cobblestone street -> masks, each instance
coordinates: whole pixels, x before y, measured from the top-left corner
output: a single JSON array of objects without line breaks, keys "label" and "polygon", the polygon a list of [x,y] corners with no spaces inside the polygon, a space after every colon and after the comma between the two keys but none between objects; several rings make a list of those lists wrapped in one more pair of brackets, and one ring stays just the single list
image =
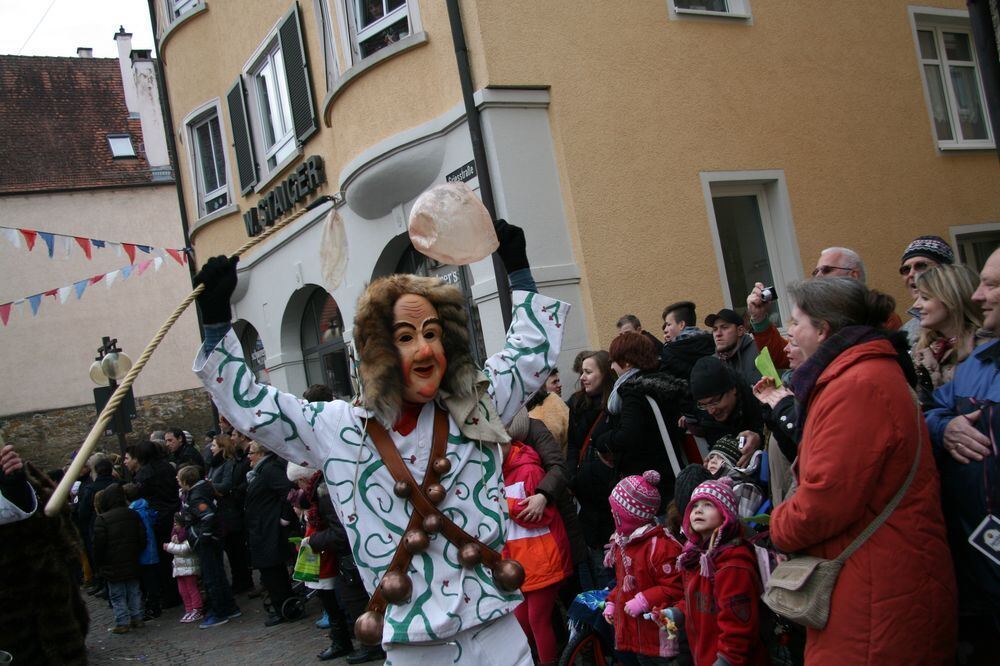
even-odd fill
[{"label": "cobblestone street", "polygon": [[[113,624],[112,612],[103,600],[85,596],[91,617],[91,626],[87,641],[89,663],[94,664],[291,664],[320,663],[315,656],[328,645],[325,630],[318,629],[313,625],[322,612],[317,598],[311,599],[306,606],[306,615],[300,620],[268,628],[263,626],[264,614],[260,599],[250,599],[244,593],[236,598],[244,616],[216,628],[200,630],[197,624],[180,624],[179,620],[184,611],[180,607],[168,610],[159,618],[147,623],[144,628],[122,635],[112,635],[106,629]],[[343,658],[324,663],[338,666],[347,663]]]}]

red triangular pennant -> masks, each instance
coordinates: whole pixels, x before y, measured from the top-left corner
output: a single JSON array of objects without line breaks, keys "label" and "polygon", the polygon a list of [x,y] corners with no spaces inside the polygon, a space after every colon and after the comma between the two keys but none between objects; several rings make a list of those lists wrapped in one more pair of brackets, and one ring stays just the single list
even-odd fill
[{"label": "red triangular pennant", "polygon": [[180,250],[168,248],[164,250],[175,260],[181,265],[184,266],[184,256]]},{"label": "red triangular pennant", "polygon": [[58,292],[58,288],[56,288],[48,291],[44,292],[43,296],[51,296],[56,299]]},{"label": "red triangular pennant", "polygon": [[87,238],[75,237],[76,242],[83,250],[85,254],[88,259],[92,259],[92,247],[89,239]]},{"label": "red triangular pennant", "polygon": [[135,258],[136,247],[134,244],[126,243],[121,244],[130,260],[130,263],[134,264]]},{"label": "red triangular pennant", "polygon": [[2,321],[3,325],[6,326],[8,322],[12,305],[13,303],[9,302],[4,304],[0,304],[0,321]]},{"label": "red triangular pennant", "polygon": [[20,232],[24,238],[26,242],[27,246],[30,252],[32,250],[34,245],[37,238],[37,232],[25,229],[19,229]]},{"label": "red triangular pennant", "polygon": [[102,275],[96,275],[91,277],[88,282],[90,286],[99,282],[104,279],[105,275],[101,274]]}]

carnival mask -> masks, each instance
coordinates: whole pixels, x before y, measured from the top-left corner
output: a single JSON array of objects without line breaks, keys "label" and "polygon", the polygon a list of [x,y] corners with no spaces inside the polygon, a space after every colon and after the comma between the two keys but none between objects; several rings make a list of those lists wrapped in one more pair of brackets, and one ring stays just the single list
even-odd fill
[{"label": "carnival mask", "polygon": [[413,294],[405,294],[396,301],[393,310],[393,340],[400,357],[400,365],[404,382],[403,393],[404,400],[415,403],[427,403],[434,399],[447,368],[447,362],[442,340],[443,326],[433,305],[425,297]]}]

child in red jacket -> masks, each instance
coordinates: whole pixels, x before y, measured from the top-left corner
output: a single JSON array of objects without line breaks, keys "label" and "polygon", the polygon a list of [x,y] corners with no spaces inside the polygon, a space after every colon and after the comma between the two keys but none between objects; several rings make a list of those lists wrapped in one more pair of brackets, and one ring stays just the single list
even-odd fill
[{"label": "child in red jacket", "polygon": [[660,480],[660,474],[651,470],[640,476],[629,476],[618,483],[610,496],[611,511],[615,524],[604,565],[615,570],[616,585],[607,598],[604,613],[605,619],[614,625],[616,651],[634,653],[640,664],[667,664],[678,654],[677,641],[669,639],[654,621],[645,617],[654,607],[663,608],[679,603],[682,597],[682,579],[675,562],[682,550],[680,543],[653,519],[661,501],[657,486]]},{"label": "child in red jacket", "polygon": [[515,440],[508,445],[503,445],[505,455],[502,468],[509,513],[511,520],[502,557],[517,560],[525,569],[525,580],[521,587],[525,601],[513,611],[526,635],[536,648],[540,664],[555,664],[558,658],[556,640],[551,620],[559,586],[573,571],[568,535],[555,503],[547,504],[538,520],[530,522],[519,516],[526,507],[519,506],[522,500],[535,494],[537,485],[545,475],[539,455],[529,446]]},{"label": "child in red jacket", "polygon": [[677,561],[683,573],[684,599],[674,608],[665,612],[685,628],[694,658],[695,666],[712,666],[722,664],[727,666],[764,665],[768,663],[767,651],[760,638],[758,602],[762,589],[752,548],[741,539],[742,527],[737,514],[737,501],[733,493],[730,478],[702,482],[694,491],[686,508],[682,529],[688,541]]}]

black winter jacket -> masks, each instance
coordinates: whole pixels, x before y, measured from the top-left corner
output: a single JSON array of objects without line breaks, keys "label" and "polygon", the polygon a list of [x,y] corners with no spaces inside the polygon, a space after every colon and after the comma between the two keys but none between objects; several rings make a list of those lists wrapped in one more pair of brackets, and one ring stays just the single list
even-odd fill
[{"label": "black winter jacket", "polygon": [[255,568],[271,567],[286,563],[289,554],[288,529],[281,526],[280,521],[283,514],[291,510],[286,497],[292,486],[286,475],[285,465],[283,461],[273,454],[267,454],[256,466],[251,473],[252,480],[248,480],[245,511],[245,517],[251,564]]},{"label": "black winter jacket", "polygon": [[626,476],[639,475],[648,470],[655,470],[660,473],[661,513],[673,495],[674,477],[661,433],[647,398],[652,397],[657,403],[676,451],[681,445],[684,434],[677,425],[687,393],[687,382],[666,373],[639,373],[620,386],[618,392],[621,399],[621,411],[609,417],[609,427],[594,442],[600,452],[608,451],[613,457],[615,465],[614,473],[617,480]]},{"label": "black winter jacket", "polygon": [[138,579],[140,575],[139,558],[147,543],[146,530],[139,515],[126,507],[117,507],[97,516],[94,525],[93,547],[95,563],[101,576],[109,582],[119,582]]},{"label": "black winter jacket", "polygon": [[139,468],[134,480],[139,487],[140,497],[145,498],[149,504],[158,513],[157,522],[173,522],[173,515],[177,512],[179,505],[176,472],[172,466],[164,460],[155,460]]},{"label": "black winter jacket", "polygon": [[671,342],[664,344],[660,357],[660,371],[668,373],[679,379],[688,381],[693,367],[697,360],[705,356],[709,356],[715,354],[715,343],[712,335],[704,332],[689,335]]},{"label": "black winter jacket", "polygon": [[215,496],[216,492],[211,482],[206,480],[201,480],[192,487],[182,502],[182,510],[190,522],[188,529],[191,546],[196,547],[203,541],[209,540],[220,543],[224,535],[224,530],[218,514]]},{"label": "black winter jacket", "polygon": [[[609,539],[614,527],[608,500],[614,485],[613,470],[599,458],[594,442],[607,426],[607,421],[599,403],[587,408],[578,399],[571,402],[570,420],[567,453],[567,469],[571,471],[568,487],[581,507],[578,514],[580,527],[586,545],[593,549],[602,549]],[[583,450],[589,432],[591,436],[591,443]]]}]

